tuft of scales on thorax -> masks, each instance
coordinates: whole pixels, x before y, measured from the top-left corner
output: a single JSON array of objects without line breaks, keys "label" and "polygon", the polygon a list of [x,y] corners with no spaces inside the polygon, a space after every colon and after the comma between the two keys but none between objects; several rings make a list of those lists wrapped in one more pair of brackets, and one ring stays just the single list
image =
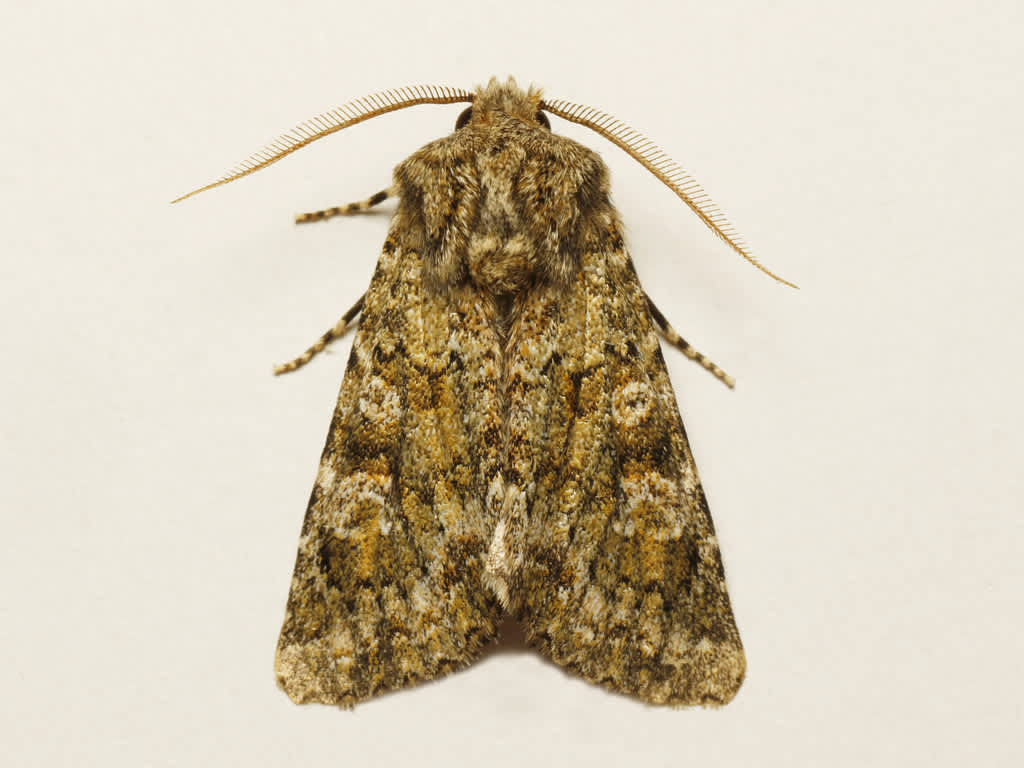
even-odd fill
[{"label": "tuft of scales on thorax", "polygon": [[595,152],[571,140],[554,134],[536,119],[540,97],[537,91],[525,92],[493,81],[474,103],[465,125],[454,134],[426,145],[397,167],[394,176],[401,200],[399,214],[407,244],[424,255],[430,281],[442,288],[468,281],[496,297],[518,293],[535,284],[553,281],[568,284],[577,271],[581,252],[602,249],[609,230],[617,219],[609,199],[608,170]]}]

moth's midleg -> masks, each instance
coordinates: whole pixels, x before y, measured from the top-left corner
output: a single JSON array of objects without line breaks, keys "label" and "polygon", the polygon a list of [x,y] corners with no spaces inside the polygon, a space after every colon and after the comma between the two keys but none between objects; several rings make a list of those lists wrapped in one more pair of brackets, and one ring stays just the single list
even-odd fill
[{"label": "moth's midleg", "polygon": [[687,341],[683,339],[667,320],[664,315],[656,306],[650,296],[645,293],[653,320],[664,338],[673,346],[679,350],[688,358],[696,362],[730,388],[735,388],[735,379],[729,375],[717,365],[695,349]]},{"label": "moth's midleg", "polygon": [[336,216],[347,215],[364,212],[388,199],[397,195],[397,189],[394,185],[375,194],[364,200],[311,212],[296,214],[294,223],[305,223],[323,220]]},{"label": "moth's midleg", "polygon": [[344,334],[351,325],[353,320],[362,309],[366,295],[364,294],[337,322],[332,328],[327,331],[310,347],[302,354],[289,362],[275,366],[273,370],[274,374],[278,375],[296,370],[303,366],[319,353],[330,343]]}]

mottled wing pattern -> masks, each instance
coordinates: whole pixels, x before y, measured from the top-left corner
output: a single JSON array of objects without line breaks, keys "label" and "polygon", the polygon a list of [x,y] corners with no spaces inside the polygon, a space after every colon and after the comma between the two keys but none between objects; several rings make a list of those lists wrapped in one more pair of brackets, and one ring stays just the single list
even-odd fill
[{"label": "mottled wing pattern", "polygon": [[509,487],[507,529],[522,521],[523,531],[509,531],[510,562],[520,570],[511,579],[511,604],[517,607],[531,641],[559,664],[576,671],[588,680],[660,705],[724,704],[734,696],[744,677],[745,659],[728,598],[718,544],[643,292],[615,225],[611,225],[604,250],[582,254],[577,279],[567,288],[552,284],[539,287],[521,302],[508,347],[509,451],[504,479]]},{"label": "mottled wing pattern", "polygon": [[301,533],[298,555],[274,667],[280,686],[297,702],[315,701],[348,706],[375,693],[435,677],[471,661],[482,644],[495,636],[502,609],[482,584],[482,562],[491,530],[483,508],[487,482],[500,465],[501,434],[500,347],[485,305],[468,289],[453,288],[444,293],[424,289],[421,257],[401,239],[404,222],[398,217],[372,280]]}]

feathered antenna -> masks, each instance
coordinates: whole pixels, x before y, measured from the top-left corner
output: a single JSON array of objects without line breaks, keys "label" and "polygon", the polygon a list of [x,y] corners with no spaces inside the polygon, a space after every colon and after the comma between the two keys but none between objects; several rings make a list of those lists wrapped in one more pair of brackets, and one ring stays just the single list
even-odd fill
[{"label": "feathered antenna", "polygon": [[259,170],[279,160],[289,154],[325,136],[355,124],[389,112],[420,104],[444,104],[473,101],[475,95],[467,90],[443,86],[419,85],[380,92],[348,103],[301,123],[290,131],[281,135],[265,147],[231,169],[215,181],[192,191],[172,201],[176,203],[199,193],[230,182]]},{"label": "feathered antenna", "polygon": [[797,288],[795,284],[775,274],[762,265],[750,252],[749,248],[726,218],[699,184],[656,145],[637,131],[611,116],[596,109],[562,100],[543,100],[540,105],[541,109],[570,121],[590,128],[621,148],[646,168],[681,198],[713,232],[750,263],[779,282]]}]

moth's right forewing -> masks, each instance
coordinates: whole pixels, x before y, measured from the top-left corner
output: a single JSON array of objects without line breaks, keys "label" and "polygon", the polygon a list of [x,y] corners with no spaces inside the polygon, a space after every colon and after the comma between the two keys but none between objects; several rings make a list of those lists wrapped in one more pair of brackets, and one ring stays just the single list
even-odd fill
[{"label": "moth's right forewing", "polygon": [[306,514],[275,664],[279,685],[297,702],[314,701],[349,706],[378,692],[432,678],[468,663],[497,631],[501,608],[482,583],[483,559],[492,528],[484,509],[487,482],[495,474],[500,446],[493,438],[501,427],[500,352],[486,304],[466,288],[442,294],[424,287],[422,257],[402,239],[407,227],[399,213],[366,296],[364,309]]}]

